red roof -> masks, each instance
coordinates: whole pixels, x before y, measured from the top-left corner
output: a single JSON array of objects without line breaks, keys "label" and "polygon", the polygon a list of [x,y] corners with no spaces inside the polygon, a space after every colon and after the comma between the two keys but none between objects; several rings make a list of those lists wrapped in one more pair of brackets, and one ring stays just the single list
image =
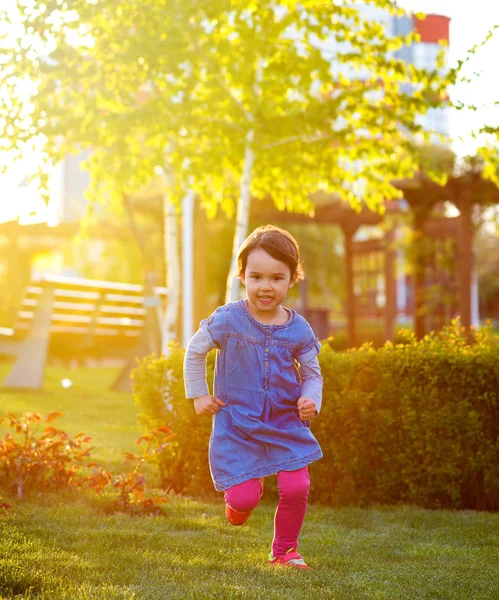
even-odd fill
[{"label": "red roof", "polygon": [[449,32],[450,18],[448,17],[434,14],[430,14],[421,19],[414,17],[414,24],[416,31],[421,35],[421,42],[426,43],[437,43],[441,41],[445,41],[449,44]]}]

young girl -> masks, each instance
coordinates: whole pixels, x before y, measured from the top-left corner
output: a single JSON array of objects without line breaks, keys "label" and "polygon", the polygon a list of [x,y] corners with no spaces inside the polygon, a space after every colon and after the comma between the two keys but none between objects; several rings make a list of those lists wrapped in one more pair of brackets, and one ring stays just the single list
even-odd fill
[{"label": "young girl", "polygon": [[[321,448],[309,428],[309,420],[319,413],[322,397],[322,379],[317,358],[320,346],[308,322],[293,310],[282,306],[289,288],[303,277],[298,244],[288,232],[272,225],[258,227],[244,242],[238,256],[239,277],[246,288],[246,298],[220,307],[207,319],[201,322],[200,328],[190,341],[185,355],[184,372],[186,396],[193,399],[198,415],[214,415],[209,450],[210,469],[216,490],[225,492],[226,514],[230,524],[240,525],[246,522],[261,498],[264,477],[277,473],[279,500],[275,517],[274,537],[269,562],[301,569],[310,569],[297,551],[299,534],[305,517],[310,482],[307,465],[322,457]],[[209,394],[206,378],[206,355],[213,348],[217,349],[214,389],[214,395]],[[301,366],[298,372],[295,361]]]}]

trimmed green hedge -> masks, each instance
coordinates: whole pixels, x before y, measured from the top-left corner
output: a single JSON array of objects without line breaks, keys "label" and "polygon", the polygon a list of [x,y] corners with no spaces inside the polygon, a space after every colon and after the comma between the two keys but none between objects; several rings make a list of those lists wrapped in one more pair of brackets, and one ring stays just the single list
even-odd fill
[{"label": "trimmed green hedge", "polygon": [[[312,500],[328,504],[408,503],[431,508],[469,508],[487,510],[499,510],[499,338],[486,331],[476,334],[472,345],[467,344],[458,322],[454,322],[448,329],[417,342],[408,332],[403,344],[387,344],[378,350],[366,345],[359,349],[339,353],[324,344],[319,358],[325,383],[322,413],[311,426],[324,451],[324,458],[311,466]],[[174,346],[168,358],[147,357],[134,372],[135,397],[142,411],[141,420],[145,427],[169,424],[177,434],[176,440],[158,459],[163,483],[182,493],[197,495],[214,494],[207,462],[207,449],[212,419],[199,417],[184,396],[182,376],[183,350]],[[209,381],[212,377],[214,354],[209,356]]]},{"label": "trimmed green hedge", "polygon": [[[184,350],[177,345],[172,345],[168,357],[151,355],[142,360],[132,374],[132,382],[135,400],[142,412],[139,416],[139,422],[145,431],[151,430],[163,425],[169,425],[175,434],[170,444],[159,454],[155,455],[162,487],[190,495],[215,495],[210,473],[208,459],[208,445],[211,429],[211,418],[198,416],[194,410],[192,401],[185,398],[183,378],[183,368]],[[211,352],[208,358],[207,374],[210,385],[213,379],[215,353]]]}]

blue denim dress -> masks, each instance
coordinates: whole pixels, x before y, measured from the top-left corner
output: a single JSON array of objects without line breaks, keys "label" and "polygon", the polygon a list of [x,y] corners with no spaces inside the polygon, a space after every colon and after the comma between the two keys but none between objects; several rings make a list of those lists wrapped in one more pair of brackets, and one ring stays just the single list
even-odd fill
[{"label": "blue denim dress", "polygon": [[296,402],[301,394],[300,376],[294,362],[306,362],[318,354],[320,346],[310,326],[304,318],[291,309],[289,321],[281,325],[265,325],[256,320],[250,313],[245,299],[220,307],[200,325],[218,350],[215,369],[214,394],[227,404],[214,415],[209,447],[209,461],[215,488],[222,491],[250,479],[274,474],[281,470],[291,471],[299,469],[322,457],[322,450],[307,424],[300,420]]}]

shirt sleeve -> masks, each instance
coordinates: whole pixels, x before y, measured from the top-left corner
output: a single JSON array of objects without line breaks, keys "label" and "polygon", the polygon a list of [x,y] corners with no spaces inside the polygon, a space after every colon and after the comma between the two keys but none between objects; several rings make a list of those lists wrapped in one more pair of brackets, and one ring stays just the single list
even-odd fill
[{"label": "shirt sleeve", "polygon": [[323,380],[317,356],[313,356],[309,361],[301,363],[300,368],[301,385],[302,385],[301,395],[315,401],[317,413],[319,413],[321,408],[322,400]]},{"label": "shirt sleeve", "polygon": [[184,360],[184,377],[185,393],[187,398],[196,398],[208,394],[209,392],[206,375],[206,357],[210,350],[216,347],[214,343],[206,331],[200,328],[197,332],[191,339],[186,350]]},{"label": "shirt sleeve", "polygon": [[310,327],[309,329],[309,333],[300,344],[295,351],[295,358],[298,363],[302,364],[308,362],[313,358],[320,352],[321,346],[319,342],[317,337],[313,333]]},{"label": "shirt sleeve", "polygon": [[225,306],[221,306],[214,311],[208,318],[201,321],[199,329],[205,333],[212,344],[213,348],[222,349],[225,345],[228,329],[227,310]]}]

